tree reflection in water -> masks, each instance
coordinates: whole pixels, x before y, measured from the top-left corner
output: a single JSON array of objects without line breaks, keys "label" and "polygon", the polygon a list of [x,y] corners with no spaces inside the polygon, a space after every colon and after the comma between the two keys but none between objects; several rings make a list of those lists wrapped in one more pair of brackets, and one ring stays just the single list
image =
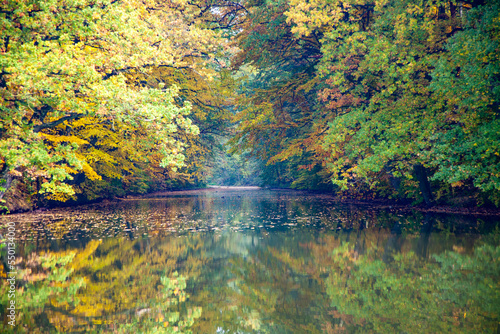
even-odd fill
[{"label": "tree reflection in water", "polygon": [[[51,332],[182,333],[258,333],[449,332],[465,333],[494,332],[498,329],[500,300],[499,236],[498,223],[444,216],[393,213],[381,210],[336,207],[310,197],[280,196],[255,198],[224,194],[224,198],[206,197],[178,198],[177,205],[171,200],[147,202],[118,209],[94,208],[47,221],[47,217],[15,216],[26,240],[20,242],[17,299],[19,310],[16,328],[11,329],[4,315],[2,332],[46,333]],[[7,305],[6,284],[2,284],[2,315]]]}]

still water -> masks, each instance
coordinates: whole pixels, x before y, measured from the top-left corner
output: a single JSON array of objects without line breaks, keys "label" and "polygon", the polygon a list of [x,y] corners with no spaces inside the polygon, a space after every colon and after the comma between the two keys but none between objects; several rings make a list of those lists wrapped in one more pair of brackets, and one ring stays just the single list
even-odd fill
[{"label": "still water", "polygon": [[[427,214],[339,204],[327,196],[288,191],[219,188],[209,190],[180,192],[162,196],[35,213],[12,215],[0,218],[2,236],[7,234],[7,223],[15,223],[16,241],[15,326],[10,326],[8,317],[9,285],[3,278],[0,311],[3,317],[0,332],[52,333],[63,332],[84,333],[472,333],[498,333],[500,317],[500,231],[498,218]],[[2,277],[8,276],[7,247],[2,247]]]}]

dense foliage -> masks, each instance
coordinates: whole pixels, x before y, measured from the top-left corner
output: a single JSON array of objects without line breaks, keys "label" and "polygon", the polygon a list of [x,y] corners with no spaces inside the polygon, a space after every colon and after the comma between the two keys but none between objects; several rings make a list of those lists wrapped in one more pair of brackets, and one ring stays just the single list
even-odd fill
[{"label": "dense foliage", "polygon": [[1,179],[0,198],[16,179],[28,184],[30,194],[43,194],[46,198],[62,201],[79,194],[89,199],[101,196],[147,191],[155,183],[170,185],[201,182],[200,165],[206,157],[211,136],[218,134],[228,118],[224,103],[231,90],[231,79],[223,69],[225,65],[217,59],[226,59],[229,48],[221,32],[221,27],[228,29],[238,21],[240,7],[224,3],[173,1],[86,1],[8,1],[0,4],[0,64],[0,173]]},{"label": "dense foliage", "polygon": [[336,190],[349,194],[417,199],[428,203],[460,196],[474,196],[479,204],[489,201],[500,204],[500,126],[498,122],[500,90],[499,4],[495,2],[441,1],[380,1],[360,0],[310,1],[249,1],[249,17],[244,30],[237,36],[241,51],[234,62],[234,67],[252,70],[238,116],[240,133],[233,140],[235,150],[249,150],[267,162],[266,171],[277,183],[299,188],[313,188],[333,181]]}]

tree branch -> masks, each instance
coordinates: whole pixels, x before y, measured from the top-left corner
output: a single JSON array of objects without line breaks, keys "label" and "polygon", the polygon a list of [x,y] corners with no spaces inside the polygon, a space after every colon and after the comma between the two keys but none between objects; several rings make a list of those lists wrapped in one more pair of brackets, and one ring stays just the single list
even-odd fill
[{"label": "tree branch", "polygon": [[34,132],[37,133],[44,129],[48,128],[52,128],[64,122],[65,121],[74,120],[85,116],[85,114],[75,113],[71,113],[71,114],[61,118],[55,121],[34,126],[33,129]]}]

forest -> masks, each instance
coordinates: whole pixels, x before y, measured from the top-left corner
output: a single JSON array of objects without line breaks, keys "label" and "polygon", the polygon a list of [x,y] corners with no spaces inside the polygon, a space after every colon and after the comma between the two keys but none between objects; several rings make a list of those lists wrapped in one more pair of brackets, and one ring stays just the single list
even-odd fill
[{"label": "forest", "polygon": [[341,198],[384,199],[414,204],[499,207],[500,203],[500,5],[499,1],[381,0],[5,0],[0,5],[0,207],[11,211],[128,196],[175,189],[201,188],[210,185],[253,185],[332,192]]}]

